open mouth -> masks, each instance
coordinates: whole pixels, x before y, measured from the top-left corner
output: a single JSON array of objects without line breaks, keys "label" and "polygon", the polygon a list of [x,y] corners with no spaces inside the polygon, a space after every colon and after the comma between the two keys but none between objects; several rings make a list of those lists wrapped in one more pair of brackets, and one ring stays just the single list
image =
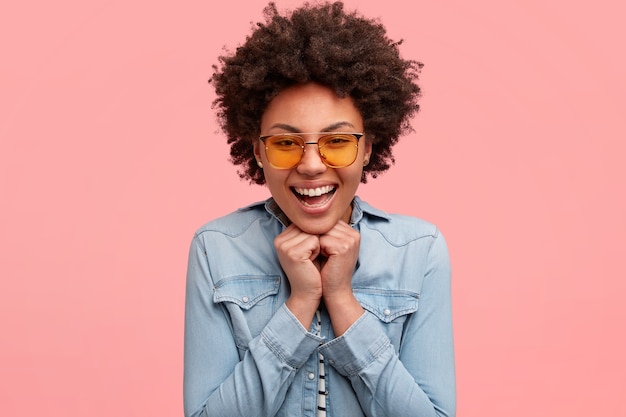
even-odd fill
[{"label": "open mouth", "polygon": [[311,188],[300,188],[292,187],[291,190],[298,199],[304,206],[313,208],[322,206],[330,200],[336,191],[336,185],[328,185],[323,187]]}]

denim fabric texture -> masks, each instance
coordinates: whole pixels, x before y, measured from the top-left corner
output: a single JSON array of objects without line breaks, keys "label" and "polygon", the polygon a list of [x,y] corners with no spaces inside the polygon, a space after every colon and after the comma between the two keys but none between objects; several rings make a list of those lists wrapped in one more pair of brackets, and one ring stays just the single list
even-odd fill
[{"label": "denim fabric texture", "polygon": [[322,336],[316,336],[316,319],[305,329],[284,304],[290,293],[289,283],[280,266],[272,241],[289,223],[273,200],[256,203],[208,223],[197,231],[191,243],[187,276],[185,323],[184,374],[184,404],[186,416],[315,416],[317,409],[318,351],[325,357],[327,396],[327,416],[337,417],[364,416],[455,416],[456,403],[449,258],[445,240],[434,225],[413,217],[387,214],[354,197],[351,224],[361,235],[360,252],[353,278],[353,292],[366,312],[343,335],[335,338],[327,311],[321,306]]}]

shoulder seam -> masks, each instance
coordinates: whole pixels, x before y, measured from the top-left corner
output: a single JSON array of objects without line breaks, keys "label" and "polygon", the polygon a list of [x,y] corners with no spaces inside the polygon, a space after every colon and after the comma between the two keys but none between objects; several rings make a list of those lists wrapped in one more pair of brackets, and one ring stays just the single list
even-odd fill
[{"label": "shoulder seam", "polygon": [[400,247],[405,245],[411,242],[425,238],[433,238],[433,242],[437,238],[438,234],[438,228],[432,224],[433,229],[435,230],[431,233],[425,233],[417,235],[411,238],[406,239],[402,243],[398,242],[391,241],[386,234],[385,234],[378,228],[374,228],[365,223],[362,223],[362,226],[370,230],[374,231],[378,233],[391,245],[395,247]]},{"label": "shoulder seam", "polygon": [[219,233],[226,236],[233,237],[237,237],[245,233],[252,225],[260,220],[258,217],[254,217],[248,224],[240,225],[241,227],[236,231],[228,231],[223,227],[217,227],[217,225],[210,223],[202,227],[197,231],[196,230],[195,236],[199,237],[203,234],[207,232],[212,232]]}]

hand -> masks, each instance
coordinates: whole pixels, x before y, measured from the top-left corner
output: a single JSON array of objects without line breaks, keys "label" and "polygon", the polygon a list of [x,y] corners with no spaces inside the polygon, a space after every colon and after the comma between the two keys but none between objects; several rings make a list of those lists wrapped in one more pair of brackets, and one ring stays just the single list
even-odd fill
[{"label": "hand", "polygon": [[335,335],[340,337],[363,313],[363,309],[354,296],[352,290],[352,279],[359,253],[360,243],[360,233],[352,228],[345,221],[340,220],[330,231],[319,237],[321,255],[323,259],[321,263],[321,275],[323,298],[330,317]]},{"label": "hand", "polygon": [[309,327],[322,296],[322,282],[320,272],[320,264],[318,258],[321,249],[319,237],[304,232],[292,224],[274,239],[274,243],[280,263],[290,283],[292,293],[286,303],[290,311],[295,315],[305,328]]},{"label": "hand", "polygon": [[323,294],[324,298],[331,297],[341,294],[352,294],[352,278],[359,253],[360,241],[360,233],[351,227],[341,219],[334,227],[325,234],[319,237],[321,257],[321,274]]}]

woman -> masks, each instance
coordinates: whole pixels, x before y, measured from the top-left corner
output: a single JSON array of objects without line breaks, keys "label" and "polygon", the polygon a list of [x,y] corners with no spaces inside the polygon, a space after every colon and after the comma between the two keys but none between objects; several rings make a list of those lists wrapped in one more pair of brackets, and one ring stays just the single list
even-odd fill
[{"label": "woman", "polygon": [[267,185],[272,197],[206,224],[196,232],[191,247],[187,278],[184,391],[186,416],[453,416],[455,412],[455,384],[451,313],[449,261],[445,241],[435,226],[416,218],[386,214],[355,197],[359,184],[387,169],[393,160],[391,150],[418,107],[419,89],[415,82],[422,64],[399,57],[397,44],[387,38],[382,24],[344,11],[342,3],[306,5],[283,17],[271,2],[265,11],[266,19],[231,56],[222,57],[211,80],[216,89],[218,114],[229,141],[233,163],[243,166],[240,175],[254,183]]}]

